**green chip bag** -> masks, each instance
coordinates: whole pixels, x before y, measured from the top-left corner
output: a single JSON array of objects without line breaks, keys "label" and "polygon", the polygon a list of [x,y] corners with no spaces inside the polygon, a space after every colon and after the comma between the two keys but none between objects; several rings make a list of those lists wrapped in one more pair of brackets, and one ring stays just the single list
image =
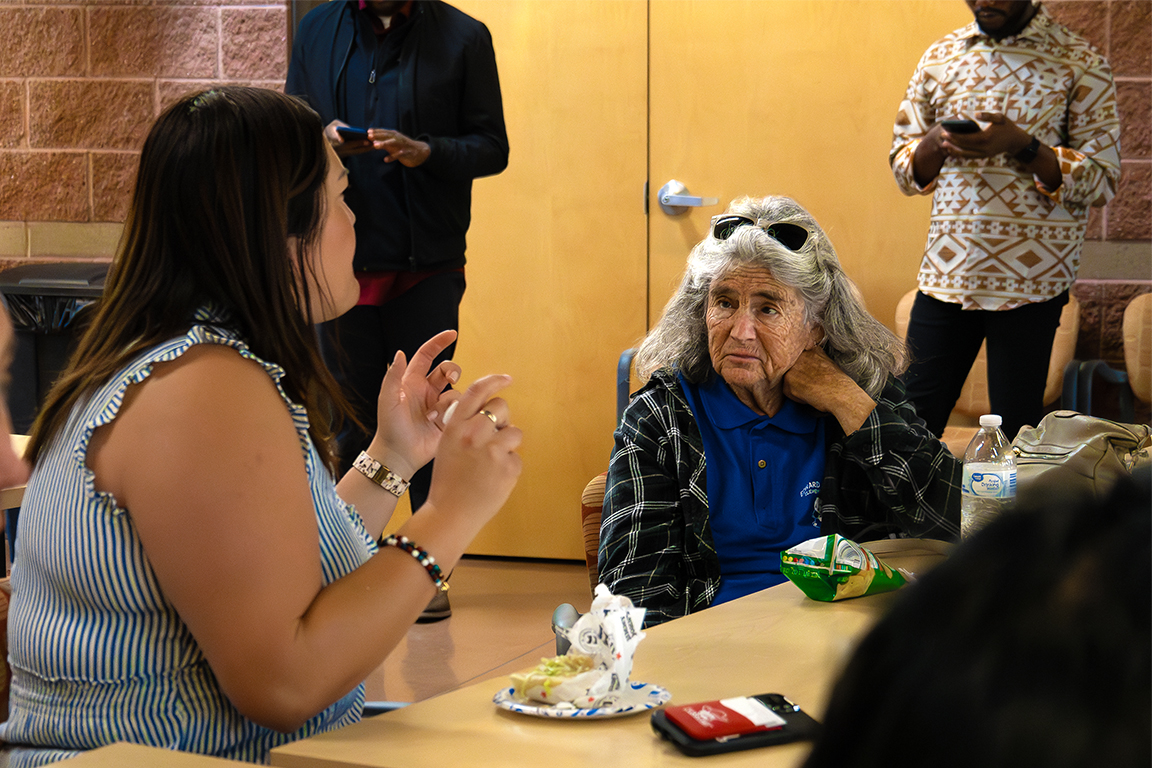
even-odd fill
[{"label": "green chip bag", "polygon": [[886,564],[860,545],[837,534],[807,540],[781,553],[781,571],[811,599],[826,602],[873,594],[898,589],[911,579],[907,574]]}]

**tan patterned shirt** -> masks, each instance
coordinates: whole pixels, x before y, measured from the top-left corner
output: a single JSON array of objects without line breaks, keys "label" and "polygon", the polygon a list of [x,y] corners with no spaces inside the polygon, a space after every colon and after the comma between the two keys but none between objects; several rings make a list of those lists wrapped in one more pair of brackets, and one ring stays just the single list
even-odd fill
[{"label": "tan patterned shirt", "polygon": [[[983,34],[974,22],[934,43],[922,57],[896,117],[890,163],[898,185],[906,195],[933,193],[931,223],[918,279],[921,291],[940,300],[961,304],[966,309],[1004,310],[1052,298],[1070,287],[1077,274],[1089,207],[1104,205],[1113,196],[1120,173],[1119,126],[1113,78],[1107,61],[1084,38],[1057,24],[1043,6],[1020,35],[997,41]],[[1000,112],[1057,152],[1063,180],[1058,190],[1047,190],[1008,155],[976,159],[947,158],[936,180],[922,188],[914,180],[912,161],[917,144],[938,120],[956,116],[971,118],[979,111]]]}]

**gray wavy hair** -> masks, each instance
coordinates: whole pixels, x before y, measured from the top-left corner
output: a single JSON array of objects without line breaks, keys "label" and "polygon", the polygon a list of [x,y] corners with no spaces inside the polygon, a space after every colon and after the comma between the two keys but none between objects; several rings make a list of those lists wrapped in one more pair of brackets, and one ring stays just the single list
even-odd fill
[{"label": "gray wavy hair", "polygon": [[659,321],[639,345],[635,360],[637,373],[645,379],[661,367],[677,371],[696,384],[705,381],[712,372],[705,318],[708,293],[714,281],[739,265],[768,270],[776,280],[797,290],[803,301],[806,322],[815,322],[823,327],[825,337],[821,344],[828,356],[869,395],[877,398],[890,375],[899,375],[908,365],[906,346],[866,310],[858,289],[842,269],[832,244],[811,215],[794,201],[785,197],[773,196],[762,198],[746,197],[732,201],[727,212],[774,223],[785,222],[799,225],[810,233],[800,251],[790,251],[759,226],[741,226],[724,242],[708,236],[692,249],[680,287],[668,303]]}]

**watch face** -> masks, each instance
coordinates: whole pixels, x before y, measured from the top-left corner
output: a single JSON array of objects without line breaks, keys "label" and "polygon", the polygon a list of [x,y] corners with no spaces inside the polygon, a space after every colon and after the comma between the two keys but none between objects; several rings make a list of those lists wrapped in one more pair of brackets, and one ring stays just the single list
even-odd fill
[{"label": "watch face", "polygon": [[1033,137],[1029,145],[1015,155],[1015,159],[1026,165],[1032,162],[1037,157],[1040,143],[1038,138]]}]

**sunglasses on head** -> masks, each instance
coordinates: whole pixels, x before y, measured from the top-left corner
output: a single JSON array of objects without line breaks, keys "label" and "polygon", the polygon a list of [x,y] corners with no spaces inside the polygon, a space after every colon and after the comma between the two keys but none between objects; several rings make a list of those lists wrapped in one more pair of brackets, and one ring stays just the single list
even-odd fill
[{"label": "sunglasses on head", "polygon": [[791,251],[797,251],[804,246],[809,236],[809,232],[801,226],[785,222],[777,222],[761,227],[762,220],[755,220],[747,216],[736,214],[723,214],[712,217],[710,235],[716,239],[722,241],[729,239],[738,227],[746,225],[759,226],[768,234]]}]

